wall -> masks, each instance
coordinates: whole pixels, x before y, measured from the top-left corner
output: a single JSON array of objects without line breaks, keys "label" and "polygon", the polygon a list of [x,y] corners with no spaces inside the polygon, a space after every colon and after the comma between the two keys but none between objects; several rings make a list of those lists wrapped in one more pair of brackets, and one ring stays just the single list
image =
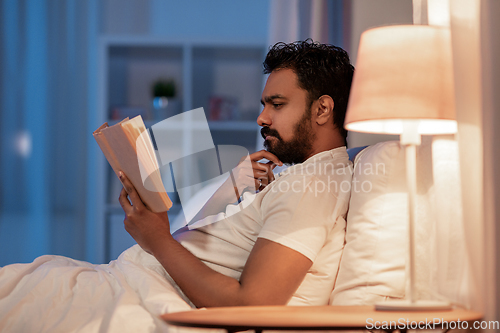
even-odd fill
[{"label": "wall", "polygon": [[[350,43],[347,49],[350,55],[353,64],[355,64],[359,42],[362,33],[366,30],[378,26],[402,24],[413,24],[412,0],[352,0],[350,4],[350,30],[351,32]],[[350,147],[355,147],[369,145],[379,142],[389,140],[399,140],[399,136],[350,132],[348,136],[348,143]]]},{"label": "wall", "polygon": [[258,40],[265,42],[267,38],[268,23],[267,25],[269,0],[257,0],[249,2],[243,2],[224,0],[213,0],[209,1],[197,0],[178,1],[172,0],[105,0],[100,2],[101,10],[103,14],[101,22],[101,32],[105,34],[134,34],[168,36],[172,36],[184,38],[201,38],[205,37],[216,38],[236,38]]},{"label": "wall", "polygon": [[500,173],[497,166],[500,165],[500,134],[498,130],[500,126],[500,78],[500,40],[497,35],[500,30],[500,2],[496,0],[483,0],[481,9],[482,69],[483,79],[482,84],[484,88],[482,91],[483,113],[484,177],[484,200],[483,204],[485,224],[485,233],[486,265],[484,273],[485,291],[482,305],[485,312],[485,320],[500,320],[500,289],[497,284],[500,273]]}]

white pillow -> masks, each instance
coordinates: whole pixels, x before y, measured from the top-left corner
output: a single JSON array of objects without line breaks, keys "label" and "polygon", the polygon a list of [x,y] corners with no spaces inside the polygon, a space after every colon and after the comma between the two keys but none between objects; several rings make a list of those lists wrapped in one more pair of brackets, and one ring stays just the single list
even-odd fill
[{"label": "white pillow", "polygon": [[[405,154],[398,141],[386,141],[367,148],[356,155],[349,210],[347,220],[346,242],[335,287],[330,297],[330,305],[365,305],[389,298],[405,298],[405,267],[408,242],[407,230],[408,218],[408,200],[406,187]],[[428,200],[426,193],[432,182],[432,165],[430,159],[430,142],[418,147],[418,191],[424,194],[416,199],[420,209],[416,218],[428,220]]]}]

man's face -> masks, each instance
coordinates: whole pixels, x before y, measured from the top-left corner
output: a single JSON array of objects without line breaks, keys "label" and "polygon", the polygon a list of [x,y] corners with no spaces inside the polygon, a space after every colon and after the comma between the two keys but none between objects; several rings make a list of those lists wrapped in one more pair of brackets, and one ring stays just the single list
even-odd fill
[{"label": "man's face", "polygon": [[311,153],[314,139],[314,135],[311,123],[311,111],[308,107],[307,91],[299,87],[296,74],[290,69],[281,69],[272,72],[269,76],[266,85],[262,94],[262,103],[264,108],[257,120],[258,124],[263,127],[261,133],[265,140],[264,145],[267,150],[277,156],[283,163],[288,164],[300,163],[307,159]]}]

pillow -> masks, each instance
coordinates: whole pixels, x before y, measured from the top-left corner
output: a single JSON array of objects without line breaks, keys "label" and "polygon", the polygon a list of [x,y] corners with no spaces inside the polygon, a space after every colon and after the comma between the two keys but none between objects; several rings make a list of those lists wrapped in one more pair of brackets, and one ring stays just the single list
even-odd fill
[{"label": "pillow", "polygon": [[[404,298],[406,281],[405,266],[408,242],[407,230],[408,212],[404,148],[400,146],[399,141],[387,141],[366,148],[355,157],[350,204],[347,219],[346,240],[335,287],[330,296],[330,305],[367,305],[389,298]],[[419,208],[417,214],[419,220],[430,220],[427,207],[429,198],[425,195],[432,184],[431,144],[423,143],[418,149],[418,187],[419,197],[417,201]]]}]

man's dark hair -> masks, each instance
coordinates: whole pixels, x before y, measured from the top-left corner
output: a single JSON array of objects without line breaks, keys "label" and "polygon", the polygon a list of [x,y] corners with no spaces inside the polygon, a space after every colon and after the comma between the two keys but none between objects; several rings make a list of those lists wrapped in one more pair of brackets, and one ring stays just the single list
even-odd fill
[{"label": "man's dark hair", "polygon": [[310,39],[305,40],[287,44],[287,43],[280,42],[271,47],[267,55],[263,64],[264,68],[264,74],[269,74],[273,71],[286,68],[291,69],[296,73],[300,87],[308,92],[308,96],[309,108],[314,101],[323,95],[328,95],[334,100],[333,120],[344,140],[346,140],[347,132],[344,128],[344,123],[348,100],[354,69],[350,62],[349,55],[342,48],[331,45],[314,42]]}]

